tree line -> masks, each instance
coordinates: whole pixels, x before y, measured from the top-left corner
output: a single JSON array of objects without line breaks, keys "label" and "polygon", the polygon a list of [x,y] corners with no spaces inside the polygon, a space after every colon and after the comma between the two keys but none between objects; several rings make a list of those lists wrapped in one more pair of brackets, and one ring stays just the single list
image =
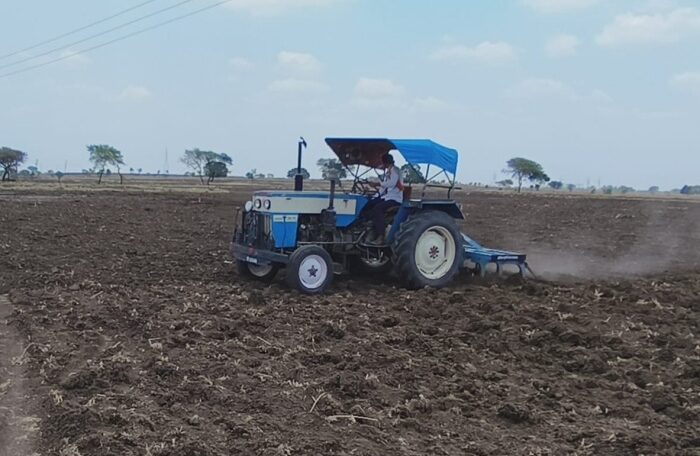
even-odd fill
[{"label": "tree line", "polygon": [[[544,171],[542,165],[532,160],[521,157],[516,157],[507,161],[506,167],[502,172],[510,177],[496,182],[498,186],[507,188],[515,186],[519,194],[522,190],[523,185],[529,183],[532,188],[538,189],[545,184],[556,191],[566,187],[571,192],[577,187],[573,184],[566,184],[557,180],[552,180]],[[228,166],[232,166],[233,160],[228,154],[195,148],[185,150],[180,160],[190,171],[184,174],[199,177],[201,183],[208,185],[217,178],[227,177],[229,173]],[[115,173],[119,176],[120,184],[124,184],[122,170],[125,165],[124,157],[121,151],[111,145],[101,144],[93,144],[86,146],[92,168],[82,173],[98,174],[98,184],[102,184],[103,176]],[[8,147],[1,147],[0,152],[0,168],[2,172],[1,181],[13,180],[16,175],[24,173],[29,176],[36,176],[40,173],[36,166],[29,166],[20,173],[19,168],[28,158],[28,153]],[[324,180],[347,178],[347,170],[337,158],[321,158],[316,164]],[[426,179],[420,166],[405,164],[400,168],[404,182],[410,184],[425,183]],[[598,189],[605,194],[634,192],[633,188],[625,186],[604,186]],[[678,189],[673,192],[690,195],[700,194],[700,185],[686,185]],[[244,175],[250,179],[274,178],[274,175],[262,173],[253,168]],[[294,178],[298,171],[296,167],[287,172],[286,178]],[[50,174],[57,177],[60,182],[65,173],[58,171]],[[302,167],[301,172],[305,179],[310,178],[310,172]],[[654,193],[659,191],[658,186],[651,186],[647,192]],[[141,175],[142,169],[138,167],[137,172]],[[134,168],[129,168],[130,172],[135,172]],[[593,186],[591,192],[598,190]]]}]

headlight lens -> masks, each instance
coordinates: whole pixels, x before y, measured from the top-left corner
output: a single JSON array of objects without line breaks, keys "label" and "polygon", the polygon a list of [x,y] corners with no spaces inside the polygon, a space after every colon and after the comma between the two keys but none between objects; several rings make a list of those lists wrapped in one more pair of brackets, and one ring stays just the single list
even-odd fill
[{"label": "headlight lens", "polygon": [[260,209],[262,205],[262,201],[260,199],[256,199],[254,203],[254,206],[256,209]]},{"label": "headlight lens", "polygon": [[263,207],[267,210],[269,210],[271,206],[271,201],[269,200],[265,200],[263,203]]},{"label": "headlight lens", "polygon": [[244,208],[246,212],[250,212],[253,208],[253,202],[251,201],[247,201],[245,204]]}]

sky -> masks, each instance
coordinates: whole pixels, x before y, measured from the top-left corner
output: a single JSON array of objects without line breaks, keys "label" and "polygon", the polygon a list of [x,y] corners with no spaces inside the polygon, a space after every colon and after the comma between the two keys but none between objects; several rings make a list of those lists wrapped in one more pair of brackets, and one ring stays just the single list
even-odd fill
[{"label": "sky", "polygon": [[[282,176],[295,165],[298,136],[308,140],[303,164],[317,177],[316,160],[333,155],[322,140],[333,136],[428,138],[460,151],[458,181],[490,184],[504,178],[505,161],[516,156],[538,161],[552,179],[579,185],[625,185],[644,190],[653,185],[669,190],[700,181],[700,0],[235,0],[168,25],[89,52],[83,50],[213,4],[218,0],[153,0],[125,14],[43,46],[0,59],[0,144],[27,152],[29,163],[42,169],[77,171],[89,167],[87,144],[110,144],[123,152],[127,168],[176,173],[187,170],[179,160],[184,150],[196,147],[229,154],[233,159],[232,175],[243,175],[250,170]],[[0,1],[0,56],[4,56],[144,3],[140,0],[36,0],[21,2],[5,0]],[[2,75],[58,58],[59,62],[11,75]],[[148,15],[152,16],[96,38],[89,37]]]}]

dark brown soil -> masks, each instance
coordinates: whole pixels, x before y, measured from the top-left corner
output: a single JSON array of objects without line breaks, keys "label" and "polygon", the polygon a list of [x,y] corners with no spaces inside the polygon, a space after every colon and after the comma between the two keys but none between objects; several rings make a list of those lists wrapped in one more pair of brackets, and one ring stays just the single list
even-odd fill
[{"label": "dark brown soil", "polygon": [[248,195],[144,194],[134,193],[7,194],[0,196],[0,321],[0,396],[0,455],[178,455],[522,455],[700,455],[700,204],[689,201],[624,200],[608,198],[517,196],[480,193],[460,196],[468,219],[463,229],[485,245],[532,252],[532,268],[548,280],[473,283],[465,276],[450,289],[410,291],[398,288],[394,279],[339,278],[325,297],[304,297],[286,287],[281,277],[268,287],[238,278],[227,252],[235,207]]}]

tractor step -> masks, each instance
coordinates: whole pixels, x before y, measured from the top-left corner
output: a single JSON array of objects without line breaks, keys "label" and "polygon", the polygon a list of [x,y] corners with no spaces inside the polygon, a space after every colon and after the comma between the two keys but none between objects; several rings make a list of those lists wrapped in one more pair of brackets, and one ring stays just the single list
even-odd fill
[{"label": "tractor step", "polygon": [[496,268],[496,273],[501,274],[505,265],[512,265],[518,268],[520,275],[524,275],[525,271],[532,273],[527,263],[525,254],[495,249],[485,248],[462,232],[463,244],[463,254],[465,262],[468,261],[475,265],[475,272],[484,277],[489,264],[494,264]]}]

